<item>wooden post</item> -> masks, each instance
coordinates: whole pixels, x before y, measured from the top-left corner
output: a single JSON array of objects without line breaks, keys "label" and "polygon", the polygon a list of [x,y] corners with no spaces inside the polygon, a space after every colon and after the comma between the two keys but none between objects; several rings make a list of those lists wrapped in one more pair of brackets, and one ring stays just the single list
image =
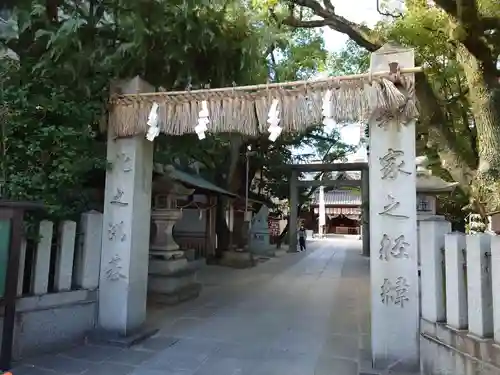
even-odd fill
[{"label": "wooden post", "polygon": [[[207,259],[210,252],[209,248],[210,246],[211,235],[210,230],[210,222],[211,212],[212,208],[208,208],[204,211],[205,219],[205,227],[204,248],[202,254],[198,254],[206,259]],[[207,204],[206,205],[207,207],[211,207],[212,203],[211,194],[207,194],[205,195]]]},{"label": "wooden post", "polygon": [[289,252],[297,252],[297,229],[298,209],[298,205],[299,201],[298,196],[298,189],[297,185],[298,179],[298,172],[292,169],[290,180],[290,196],[289,203],[290,207],[289,224]]}]

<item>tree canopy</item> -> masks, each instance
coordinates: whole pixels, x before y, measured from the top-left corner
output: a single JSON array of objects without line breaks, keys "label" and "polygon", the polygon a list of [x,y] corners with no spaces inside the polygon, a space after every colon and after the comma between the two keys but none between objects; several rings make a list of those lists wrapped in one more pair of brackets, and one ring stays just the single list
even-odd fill
[{"label": "tree canopy", "polygon": [[[225,1],[117,0],[109,1],[39,0],[15,2],[2,13],[5,21],[0,28],[0,43],[17,59],[0,59],[2,78],[1,94],[3,103],[1,136],[3,194],[11,198],[44,201],[56,218],[68,217],[87,207],[92,198],[82,186],[102,183],[105,167],[105,135],[101,132],[111,80],[139,75],[152,84],[169,90],[226,86],[310,78],[328,64],[321,30],[301,30],[278,24],[269,19],[267,9],[258,2]],[[249,145],[255,153],[251,156],[250,184],[259,170],[265,184],[258,190],[265,196],[285,197],[288,193],[286,170],[274,167],[292,161],[291,148],[302,144],[320,148],[322,157],[332,161],[344,157],[350,148],[341,143],[337,133],[326,134],[321,127],[313,125],[306,134],[284,134],[274,143],[269,142],[266,135],[254,139],[236,134],[212,134],[201,143],[193,136],[174,137],[160,136],[155,144],[155,157],[158,162],[177,163],[183,169],[194,161],[202,165],[202,174],[220,186],[242,195],[245,190],[245,157]]]},{"label": "tree canopy", "polygon": [[435,168],[441,170],[444,176],[460,183],[460,187],[470,198],[469,207],[483,215],[500,209],[500,81],[499,59],[500,49],[500,2],[493,0],[436,0],[432,2],[424,0],[407,0],[403,11],[395,13],[379,6],[379,11],[386,16],[372,29],[363,24],[357,24],[338,14],[331,0],[284,0],[267,2],[272,18],[283,24],[298,28],[311,29],[322,27],[329,27],[346,35],[359,46],[370,52],[374,51],[390,40],[415,49],[418,64],[425,67],[425,74],[417,74],[416,92],[421,106],[421,115],[418,125],[419,149],[430,156]]}]

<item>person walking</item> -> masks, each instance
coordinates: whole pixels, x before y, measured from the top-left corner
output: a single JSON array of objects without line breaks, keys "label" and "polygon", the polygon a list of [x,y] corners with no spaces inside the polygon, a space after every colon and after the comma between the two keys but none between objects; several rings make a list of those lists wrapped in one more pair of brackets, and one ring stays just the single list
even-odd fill
[{"label": "person walking", "polygon": [[306,231],[303,225],[302,224],[298,232],[299,237],[299,241],[300,251],[302,251],[306,250],[306,240],[307,236]]}]

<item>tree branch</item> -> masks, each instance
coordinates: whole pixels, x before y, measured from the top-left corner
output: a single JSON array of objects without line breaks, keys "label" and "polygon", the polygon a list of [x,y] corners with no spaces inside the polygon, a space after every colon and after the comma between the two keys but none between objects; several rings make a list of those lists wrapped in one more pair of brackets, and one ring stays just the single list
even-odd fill
[{"label": "tree branch", "polygon": [[[372,31],[369,27],[363,25],[359,25],[335,14],[334,9],[323,7],[317,0],[291,0],[292,4],[299,6],[305,7],[313,11],[316,16],[321,17],[323,22],[322,26],[328,26],[334,30],[344,34],[349,37],[359,45],[372,52],[381,47],[383,42],[377,34]],[[294,27],[293,22],[305,22],[299,19],[287,17],[283,22],[285,24]]]},{"label": "tree branch", "polygon": [[[451,33],[454,39],[462,43],[469,52],[476,58],[487,66],[486,68],[491,70],[493,58],[491,49],[484,37],[487,29],[485,24],[482,19],[477,8],[477,2],[474,0],[436,0],[436,4],[444,10],[451,18],[454,24]],[[500,22],[497,17],[495,27]],[[493,66],[497,65],[495,60]]]},{"label": "tree branch", "polygon": [[468,165],[469,168],[473,168],[476,166],[470,164],[474,158],[464,157],[464,152],[467,156],[466,150],[459,146],[459,142],[458,135],[454,132],[452,128],[448,126],[449,122],[443,111],[439,100],[433,90],[427,78],[423,75],[417,73],[416,78],[416,94],[422,107],[425,109],[421,111],[421,120],[429,127],[434,128],[437,133],[435,133],[440,141],[440,146],[448,152],[454,154],[454,158],[457,159],[457,164],[463,164]]},{"label": "tree branch", "polygon": [[392,14],[394,13],[385,12],[381,9],[380,4],[380,0],[376,0],[376,3],[377,11],[380,15],[384,16],[398,19],[403,17],[403,15],[402,13]]},{"label": "tree branch", "polygon": [[315,28],[327,26],[327,22],[324,20],[316,20],[304,21],[300,20],[295,17],[291,16],[286,17],[282,22],[286,25],[291,27],[300,28]]},{"label": "tree branch", "polygon": [[324,0],[324,5],[326,9],[327,10],[331,13],[335,13],[335,8],[331,1],[332,0]]},{"label": "tree branch", "polygon": [[[422,107],[421,123],[425,123],[434,137],[436,147],[439,147],[441,156],[446,159],[452,170],[455,180],[466,186],[472,175],[473,164],[476,158],[472,157],[470,150],[462,150],[460,141],[458,137],[448,125],[449,123],[441,102],[435,94],[425,74],[416,74],[416,94]],[[323,6],[317,0],[291,0],[293,4],[305,7],[313,11],[316,16],[321,17],[325,25],[338,32],[345,34],[360,46],[372,52],[381,47],[384,41],[379,35],[368,27],[351,22]],[[443,9],[447,9],[451,12],[456,12],[456,5],[455,0],[435,0],[439,3],[443,3]],[[283,23],[292,26],[296,25],[299,20],[288,17]],[[460,0],[464,2],[473,0]]]}]

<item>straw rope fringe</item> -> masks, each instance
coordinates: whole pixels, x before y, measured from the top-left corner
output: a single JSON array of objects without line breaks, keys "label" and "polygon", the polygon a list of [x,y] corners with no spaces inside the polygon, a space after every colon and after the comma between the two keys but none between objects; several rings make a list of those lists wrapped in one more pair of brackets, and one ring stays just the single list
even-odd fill
[{"label": "straw rope fringe", "polygon": [[332,89],[331,107],[334,120],[339,124],[359,122],[364,123],[380,117],[397,117],[404,124],[418,116],[418,110],[415,98],[414,77],[401,75],[399,78],[404,90],[400,90],[389,78],[374,78],[371,82],[366,79],[343,81],[328,84],[324,82],[302,87],[269,89],[250,92],[246,91],[207,92],[199,93],[188,91],[171,95],[167,92],[160,92],[155,94],[112,97],[110,101],[110,112],[109,123],[118,137],[129,136],[146,133],[147,129],[146,122],[153,102],[158,103],[159,128],[162,133],[173,135],[192,134],[197,123],[201,100],[206,100],[208,104],[210,122],[207,130],[212,133],[229,132],[237,132],[245,135],[254,136],[267,131],[267,118],[269,109],[273,99],[279,99],[280,125],[285,132],[302,131],[322,121],[322,101],[326,90]]}]

